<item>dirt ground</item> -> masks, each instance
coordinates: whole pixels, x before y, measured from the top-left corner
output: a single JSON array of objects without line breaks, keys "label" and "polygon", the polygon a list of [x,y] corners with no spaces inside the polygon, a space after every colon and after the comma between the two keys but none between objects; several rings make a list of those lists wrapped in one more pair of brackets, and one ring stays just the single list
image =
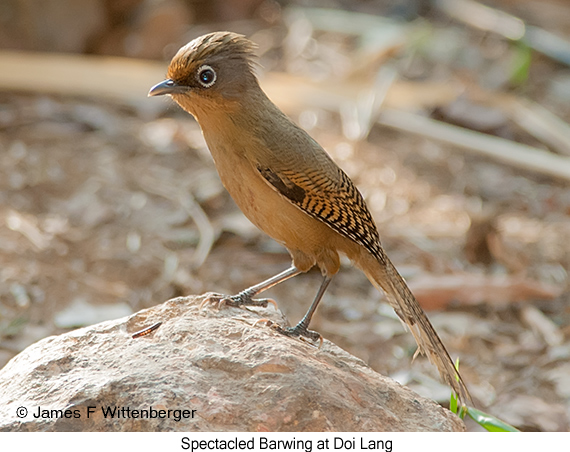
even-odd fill
[{"label": "dirt ground", "polygon": [[[0,91],[0,367],[33,341],[83,325],[128,314],[179,295],[198,294],[208,291],[233,293],[284,270],[291,263],[286,251],[251,225],[238,210],[220,182],[196,122],[168,101],[157,111],[92,98]],[[364,138],[347,138],[345,114],[314,106],[299,105],[287,113],[311,133],[358,184],[376,220],[387,253],[410,284],[453,357],[460,357],[460,369],[479,407],[524,430],[563,431],[570,429],[570,302],[568,286],[570,263],[570,193],[567,180],[507,164],[422,136],[375,124]],[[488,91],[528,99],[556,114],[564,123],[570,121],[570,99],[559,91],[570,81],[568,66],[535,52],[523,82],[513,82],[511,71],[501,63],[520,54],[517,49],[492,34],[433,17],[430,52],[415,46],[381,51],[381,60],[395,62],[401,80],[412,81],[429,91],[428,82],[461,83],[465,90],[482,86]],[[450,394],[424,356],[412,361],[416,345],[390,308],[362,274],[346,262],[328,290],[311,328],[370,364],[375,369],[446,405]],[[349,79],[355,41],[340,33],[314,31],[304,50],[292,56],[281,40],[293,24],[265,31],[273,44],[264,49],[262,61],[266,70]],[[415,108],[424,116],[556,153],[561,152],[514,121],[503,109],[460,97],[429,109]],[[322,278],[316,270],[280,285],[269,292],[293,323],[304,314]],[[462,49],[452,48],[450,36],[460,37]],[[563,34],[570,32],[555,23],[549,28]],[[551,2],[570,15],[570,8]],[[453,51],[470,58],[453,58]]]}]

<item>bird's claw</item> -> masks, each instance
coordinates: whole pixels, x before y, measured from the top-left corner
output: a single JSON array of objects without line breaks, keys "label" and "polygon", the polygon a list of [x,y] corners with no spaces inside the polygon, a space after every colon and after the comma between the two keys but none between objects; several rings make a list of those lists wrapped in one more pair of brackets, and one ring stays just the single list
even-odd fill
[{"label": "bird's claw", "polygon": [[255,327],[259,324],[261,323],[265,323],[267,325],[265,326],[273,327],[273,325],[277,325],[272,320],[265,318],[261,318],[263,319],[259,319],[254,322],[253,327]]},{"label": "bird's claw", "polygon": [[[313,346],[315,346],[319,349],[323,346],[323,339],[322,335],[314,331],[309,330],[305,327],[298,325],[294,327],[282,327],[276,323],[269,319],[264,318],[256,321],[253,326],[256,326],[260,323],[264,323],[271,328],[286,336],[293,337],[297,337],[301,340]],[[318,340],[318,346],[314,345]]]},{"label": "bird's claw", "polygon": [[235,295],[231,296],[213,293],[208,295],[202,302],[200,305],[201,310],[207,303],[216,304],[217,309],[220,309],[225,306],[240,307],[250,306],[255,307],[267,307],[270,302],[273,305],[276,311],[278,308],[277,303],[272,299],[267,298],[261,299],[255,299],[245,291]]}]

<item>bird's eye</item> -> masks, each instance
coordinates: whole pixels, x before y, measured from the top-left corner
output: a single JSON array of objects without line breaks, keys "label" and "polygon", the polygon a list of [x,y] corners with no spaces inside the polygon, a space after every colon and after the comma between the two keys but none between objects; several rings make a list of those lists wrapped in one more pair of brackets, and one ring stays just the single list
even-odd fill
[{"label": "bird's eye", "polygon": [[217,76],[216,73],[212,67],[207,65],[202,65],[197,72],[198,76],[198,80],[201,85],[205,88],[209,88],[209,87],[213,86],[216,81]]}]

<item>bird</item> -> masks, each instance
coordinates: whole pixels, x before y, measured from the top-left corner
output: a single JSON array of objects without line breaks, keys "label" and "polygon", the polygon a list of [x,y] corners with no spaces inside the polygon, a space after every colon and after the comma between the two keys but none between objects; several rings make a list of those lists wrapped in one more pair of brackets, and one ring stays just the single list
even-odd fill
[{"label": "bird", "polygon": [[424,353],[437,368],[442,378],[453,390],[463,405],[472,400],[468,390],[438,334],[406,283],[384,251],[376,225],[362,195],[349,177],[308,133],[297,125],[276,106],[263,91],[255,74],[256,64],[255,44],[242,35],[226,31],[218,31],[200,36],[179,49],[169,64],[166,78],[151,88],[147,96],[168,95],[183,109],[197,120],[223,184],[239,208],[252,223],[287,249],[293,261],[289,268],[275,276],[224,299],[226,303],[236,306],[267,306],[267,300],[253,298],[273,286],[316,267],[320,269],[323,279],[316,296],[304,316],[295,327],[273,326],[284,335],[316,341],[321,335],[308,329],[312,317],[333,277],[340,270],[340,256],[344,255],[361,270],[375,287],[384,293],[394,310],[413,335],[418,346],[416,353]]}]

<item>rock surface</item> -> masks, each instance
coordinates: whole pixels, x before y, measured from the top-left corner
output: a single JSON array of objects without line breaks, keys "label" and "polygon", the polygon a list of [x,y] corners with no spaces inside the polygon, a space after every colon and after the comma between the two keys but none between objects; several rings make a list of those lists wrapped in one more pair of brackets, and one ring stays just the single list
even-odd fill
[{"label": "rock surface", "polygon": [[[10,361],[0,372],[0,431],[463,431],[464,425],[458,418],[434,402],[423,398],[395,382],[376,373],[361,361],[327,341],[318,349],[302,341],[286,337],[263,325],[253,326],[256,320],[265,317],[284,323],[279,313],[270,308],[253,311],[235,308],[200,307],[203,297],[176,298],[128,317],[102,323],[44,339],[29,347]],[[163,324],[150,334],[133,339],[131,334],[159,321]]]}]

